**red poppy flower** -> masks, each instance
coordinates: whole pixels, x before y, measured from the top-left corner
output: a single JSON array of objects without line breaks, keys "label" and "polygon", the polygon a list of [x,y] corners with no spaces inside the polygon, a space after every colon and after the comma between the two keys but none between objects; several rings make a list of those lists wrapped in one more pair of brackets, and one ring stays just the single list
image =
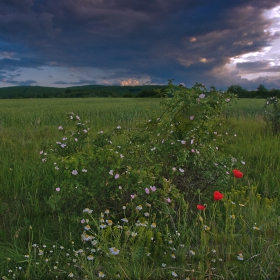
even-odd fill
[{"label": "red poppy flower", "polygon": [[224,195],[218,191],[215,191],[213,196],[214,200],[216,200],[217,201],[222,199],[223,197],[224,199]]},{"label": "red poppy flower", "polygon": [[236,178],[242,178],[243,177],[243,173],[240,171],[236,169],[235,170],[234,168],[233,173]]},{"label": "red poppy flower", "polygon": [[201,205],[198,204],[197,207],[198,210],[204,210],[206,207],[207,206]]}]

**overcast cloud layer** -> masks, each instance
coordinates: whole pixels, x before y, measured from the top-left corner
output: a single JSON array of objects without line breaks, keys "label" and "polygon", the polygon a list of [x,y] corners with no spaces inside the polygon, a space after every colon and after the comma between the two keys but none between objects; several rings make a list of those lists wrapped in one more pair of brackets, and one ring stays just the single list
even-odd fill
[{"label": "overcast cloud layer", "polygon": [[269,88],[280,87],[280,5],[279,0],[218,0],[214,1],[202,0],[152,0],[146,1],[138,0],[0,0],[0,86],[27,85],[58,86],[63,87],[75,85],[94,84],[166,84],[168,79],[174,78],[176,83],[184,82],[188,87],[198,81],[209,86],[213,85],[219,88],[226,88],[233,84],[239,84],[249,89],[255,88],[261,83]]}]

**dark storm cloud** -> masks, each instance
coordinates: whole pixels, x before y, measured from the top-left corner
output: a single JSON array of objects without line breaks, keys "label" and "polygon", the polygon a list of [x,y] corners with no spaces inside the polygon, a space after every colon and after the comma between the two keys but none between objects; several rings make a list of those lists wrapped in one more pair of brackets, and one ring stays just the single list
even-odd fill
[{"label": "dark storm cloud", "polygon": [[54,15],[46,12],[36,13],[35,12],[23,13],[19,11],[12,12],[3,14],[0,13],[0,31],[1,37],[11,42],[16,42],[27,43],[27,45],[33,47],[41,45],[41,39],[45,44],[45,40],[49,40],[54,38],[60,33],[61,29],[54,26],[53,21]]},{"label": "dark storm cloud", "polygon": [[[267,89],[278,88],[279,90],[280,86],[280,78],[278,77],[259,77],[257,78],[252,80],[242,79],[238,84],[244,88],[248,89],[249,90],[257,90],[257,89],[260,84],[264,85]],[[236,82],[235,84],[237,84]]]},{"label": "dark storm cloud", "polygon": [[97,82],[94,80],[80,79],[80,80],[76,82],[72,82],[58,81],[57,81],[52,84],[61,85],[67,85],[65,84],[69,85],[67,84],[76,85],[81,85],[88,84],[95,85]]},{"label": "dark storm cloud", "polygon": [[18,81],[12,80],[7,79],[6,81],[9,85],[10,84],[18,86],[30,86],[36,84],[37,84],[37,82],[33,80]]},{"label": "dark storm cloud", "polygon": [[272,22],[261,15],[263,11],[274,7],[279,4],[279,0],[238,0],[234,1],[178,0],[171,1],[163,0],[137,1],[125,0],[47,0],[2,0],[0,4],[0,50],[7,51],[1,42],[12,44],[19,57],[19,61],[1,60],[0,69],[6,69],[34,65],[33,67],[54,63],[58,66],[75,67],[94,67],[104,70],[108,69],[116,71],[108,75],[120,76],[125,73],[136,76],[147,75],[159,83],[166,83],[167,79],[174,78],[179,82],[193,83],[199,80],[205,80],[210,83],[218,82],[220,78],[210,73],[213,69],[223,66],[232,57],[250,52],[259,51],[264,47],[269,45],[279,34],[272,35],[268,32],[264,32]]},{"label": "dark storm cloud", "polygon": [[[20,67],[36,68],[40,66],[44,63],[41,59],[37,58],[27,58],[15,59],[5,58],[0,60],[0,69],[10,70],[14,70]],[[37,70],[39,70],[38,68]]]},{"label": "dark storm cloud", "polygon": [[1,0],[0,5],[0,14],[4,14],[17,11],[23,13],[29,12],[31,7],[33,6],[33,0]]},{"label": "dark storm cloud", "polygon": [[6,75],[5,71],[1,71],[0,69],[0,81],[4,80],[5,78],[6,80]]},{"label": "dark storm cloud", "polygon": [[24,80],[20,81],[14,79],[20,77],[20,75],[19,73],[13,74],[7,74],[6,71],[0,70],[0,82],[4,82],[11,85],[22,86],[26,86],[35,85],[38,83],[34,80]]},{"label": "dark storm cloud", "polygon": [[238,63],[236,64],[237,68],[243,71],[244,72],[256,73],[261,72],[280,72],[280,66],[275,66],[271,65],[269,61],[258,61],[254,62],[250,62]]},{"label": "dark storm cloud", "polygon": [[63,85],[67,85],[68,83],[69,82],[61,81],[57,81],[52,84]]}]

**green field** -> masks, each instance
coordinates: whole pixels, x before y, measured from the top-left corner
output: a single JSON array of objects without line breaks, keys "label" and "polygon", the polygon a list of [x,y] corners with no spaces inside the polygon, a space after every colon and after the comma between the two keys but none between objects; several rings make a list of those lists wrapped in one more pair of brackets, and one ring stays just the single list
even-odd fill
[{"label": "green field", "polygon": [[60,139],[58,126],[67,126],[66,112],[74,112],[90,122],[90,134],[94,135],[101,130],[111,130],[117,126],[132,126],[143,120],[148,119],[159,106],[159,99],[153,99],[146,100],[140,99],[125,99],[121,98],[107,99],[91,98],[93,99],[45,99],[1,100],[0,105],[0,138],[1,152],[0,157],[1,169],[0,173],[1,189],[1,220],[0,234],[2,242],[10,242],[16,232],[20,227],[24,231],[28,231],[27,226],[36,224],[52,228],[56,231],[56,225],[49,224],[52,216],[48,217],[46,209],[41,207],[46,199],[51,193],[51,189],[54,184],[54,172],[47,169],[40,163],[41,159],[39,152],[43,147]]},{"label": "green field", "polygon": [[[42,163],[39,152],[46,146],[60,139],[59,126],[68,127],[66,113],[73,112],[81,117],[82,121],[89,120],[89,134],[91,138],[99,131],[110,131],[119,126],[128,128],[137,126],[141,122],[149,120],[160,110],[160,99],[88,98],[86,99],[40,99],[0,100],[0,192],[0,275],[7,277],[2,279],[13,279],[13,272],[8,273],[9,269],[19,272],[17,267],[28,267],[28,271],[24,273],[25,277],[16,279],[55,279],[40,274],[37,269],[32,269],[30,265],[31,260],[24,257],[33,243],[61,244],[65,247],[71,247],[71,240],[79,240],[81,232],[78,224],[72,221],[68,223],[48,208],[47,201],[53,192],[53,188],[58,178],[51,162]],[[237,190],[245,186],[254,186],[255,191],[261,198],[276,199],[280,196],[280,142],[279,136],[273,136],[263,119],[265,100],[257,99],[240,99],[233,103],[229,103],[223,112],[222,117],[225,124],[222,129],[228,137],[228,142],[225,150],[237,159],[246,162],[243,168],[244,176],[240,182],[234,178],[229,180],[225,190],[230,191],[233,187]],[[261,222],[269,219],[266,215],[270,214],[273,225],[260,241],[258,247],[252,244],[251,250],[252,254],[243,265],[237,263],[233,272],[223,276],[214,273],[208,279],[276,279],[280,277],[279,230],[279,206],[275,206],[274,210],[270,212],[256,204],[251,215],[264,215],[257,218]],[[190,274],[195,279],[205,279],[197,274]],[[97,276],[87,276],[91,279],[97,279],[99,275],[92,271]],[[121,276],[125,279],[137,279],[130,276]],[[46,271],[47,262],[41,271]],[[200,262],[196,265],[194,260],[194,266],[198,269]],[[72,276],[64,274],[65,279]],[[157,268],[152,268],[149,275]],[[273,236],[273,244],[269,243]],[[254,271],[258,271],[258,275],[254,275]],[[152,277],[146,279],[161,279]]]}]

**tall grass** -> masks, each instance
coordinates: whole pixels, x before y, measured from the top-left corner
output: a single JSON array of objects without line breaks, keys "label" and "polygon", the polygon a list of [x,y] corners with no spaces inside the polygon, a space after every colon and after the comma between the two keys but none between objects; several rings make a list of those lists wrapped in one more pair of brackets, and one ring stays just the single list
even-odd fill
[{"label": "tall grass", "polygon": [[279,195],[280,178],[276,175],[280,173],[280,135],[273,135],[270,126],[269,128],[263,118],[263,113],[271,108],[265,106],[265,100],[259,99],[239,99],[234,103],[230,104],[223,113],[226,119],[226,124],[224,128],[230,135],[234,135],[228,147],[228,151],[237,158],[246,160],[246,165],[244,166],[245,176],[249,184],[257,186],[259,191],[269,197],[274,197]]},{"label": "tall grass", "polygon": [[[59,139],[58,125],[67,126],[65,114],[72,111],[86,120],[90,121],[90,133],[94,134],[101,130],[108,130],[118,126],[132,126],[151,116],[159,107],[159,99],[151,99],[87,98],[89,99],[56,99],[4,100],[0,101],[0,192],[0,263],[4,263],[9,258],[20,261],[26,252],[27,245],[33,240],[52,240],[53,242],[68,243],[77,233],[75,226],[67,225],[54,215],[46,205],[46,201],[53,191],[53,186],[57,176],[51,167],[52,163],[40,164],[41,158],[38,153],[44,146]],[[266,127],[262,118],[264,100],[243,100],[237,100],[236,104],[230,104],[223,113],[225,120],[224,130],[229,136],[228,150],[235,158],[244,160],[244,178],[247,185],[257,186],[259,193],[272,198],[279,196],[280,190],[280,162],[280,142],[279,136],[274,136]],[[240,187],[234,178],[229,183],[228,189]],[[0,275],[4,275],[7,265],[2,265],[0,269]],[[31,237],[30,233],[31,227],[33,228]]]},{"label": "tall grass", "polygon": [[270,131],[266,129],[265,124],[261,121],[257,121],[250,119],[237,120],[233,119],[231,122],[237,135],[235,143],[231,145],[231,152],[236,155],[236,158],[242,158],[246,161],[245,170],[247,174],[246,176],[249,182],[253,185],[258,185],[259,191],[268,196],[279,196],[280,187],[280,179],[278,175],[280,171],[280,140],[279,136],[274,136]]},{"label": "tall grass", "polygon": [[90,133],[94,134],[101,130],[109,130],[117,126],[130,126],[150,117],[158,107],[159,99],[126,99],[116,98],[112,99],[106,98],[90,98],[88,99],[44,99],[2,100],[0,104],[0,144],[1,148],[0,159],[0,186],[1,190],[0,217],[0,239],[4,242],[16,242],[15,233],[18,232],[22,235],[26,235],[30,224],[37,227],[41,233],[45,231],[55,234],[61,234],[58,226],[54,223],[52,215],[46,207],[45,202],[52,192],[52,187],[57,177],[49,162],[44,165],[40,164],[39,152],[43,147],[60,139],[58,125],[67,126],[66,113],[73,111],[84,119],[90,121]]},{"label": "tall grass", "polygon": [[260,118],[266,110],[270,110],[269,109],[265,104],[265,100],[263,99],[247,99],[243,98],[245,99],[237,99],[233,101],[235,102],[229,102],[225,109],[224,108],[223,115],[226,117],[233,117],[237,119],[247,118],[248,117],[256,119]]},{"label": "tall grass", "polygon": [[83,119],[89,120],[91,123],[91,128],[95,130],[104,129],[113,125],[120,124],[127,125],[132,122],[135,123],[149,117],[154,110],[159,106],[159,99],[140,99],[108,98],[95,98],[77,99],[43,99],[1,100],[0,105],[0,125],[3,129],[9,127],[23,129],[31,128],[35,129],[41,127],[55,127],[58,125],[65,125],[66,121],[65,114],[72,111],[79,115],[83,116]]}]

